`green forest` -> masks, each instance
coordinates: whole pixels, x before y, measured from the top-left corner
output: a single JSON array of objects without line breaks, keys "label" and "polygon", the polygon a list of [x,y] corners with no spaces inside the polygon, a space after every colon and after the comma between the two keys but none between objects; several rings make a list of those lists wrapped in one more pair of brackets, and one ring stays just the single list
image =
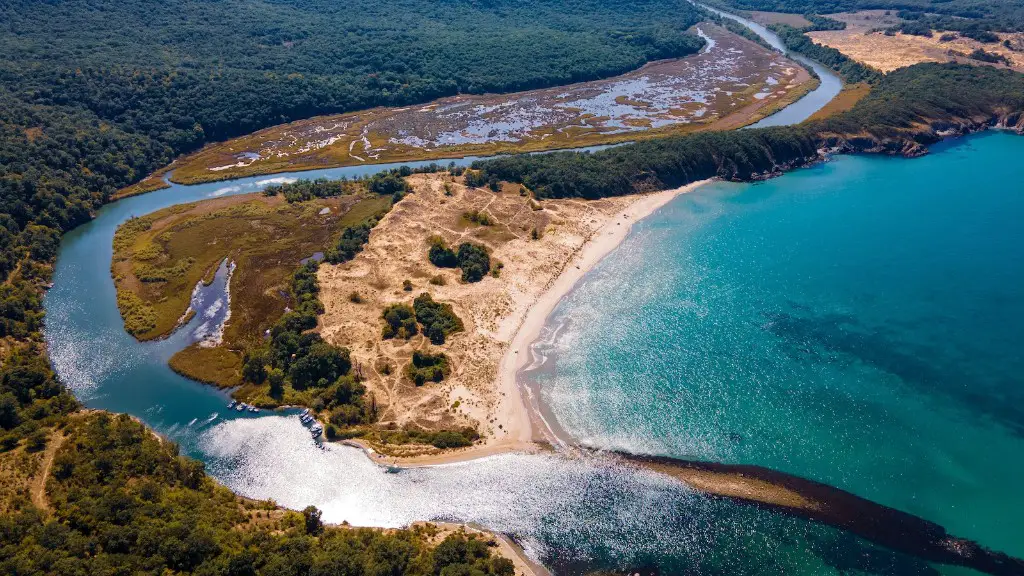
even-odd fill
[{"label": "green forest", "polygon": [[0,573],[21,575],[152,574],[194,574],[236,576],[267,574],[374,576],[383,575],[437,576],[513,576],[513,562],[493,554],[493,543],[476,536],[456,532],[440,540],[429,526],[392,532],[324,526],[318,509],[309,507],[301,513],[278,510],[272,503],[241,499],[206,476],[202,463],[180,456],[176,444],[161,441],[129,416],[85,413],[70,420],[63,431],[67,438],[54,460],[48,486],[49,512],[28,505],[0,516]]}]

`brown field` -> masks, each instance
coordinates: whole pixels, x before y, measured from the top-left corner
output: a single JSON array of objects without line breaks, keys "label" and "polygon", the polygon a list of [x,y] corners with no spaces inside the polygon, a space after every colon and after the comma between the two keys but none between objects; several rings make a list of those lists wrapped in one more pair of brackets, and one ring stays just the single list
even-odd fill
[{"label": "brown field", "polygon": [[847,29],[840,31],[822,31],[808,33],[816,43],[836,48],[849,57],[884,72],[922,62],[948,62],[953,61],[972,64],[1006,67],[1002,64],[988,64],[968,58],[967,54],[978,48],[1005,56],[1010,59],[1013,69],[1024,72],[1024,52],[1014,51],[1002,45],[1002,41],[1008,39],[1017,46],[1024,47],[1024,34],[999,34],[1001,43],[985,44],[962,36],[946,42],[939,40],[943,33],[934,31],[931,38],[900,33],[890,36],[871,30],[882,29],[899,23],[900,19],[894,15],[886,15],[884,10],[871,10],[852,13],[831,14],[827,16],[847,23]]},{"label": "brown field", "polygon": [[766,26],[774,24],[785,24],[796,28],[800,28],[811,25],[811,22],[802,16],[803,15],[777,12],[753,11],[745,11],[744,14],[753,21]]},{"label": "brown field", "polygon": [[[263,332],[280,317],[288,303],[286,295],[291,274],[297,269],[300,259],[327,248],[344,226],[357,222],[385,207],[390,199],[355,193],[346,196],[288,205],[281,196],[242,195],[171,207],[128,222],[117,231],[112,269],[121,302],[124,297],[134,297],[149,322],[139,322],[121,306],[128,331],[140,339],[160,338],[175,329],[189,308],[192,289],[201,281],[209,281],[220,262],[228,258],[237,265],[231,281],[231,314],[220,345],[192,345],[170,360],[174,370],[201,381],[226,386],[239,385],[240,349],[261,340]],[[139,278],[164,277],[158,281],[143,281]]]},{"label": "brown field", "polygon": [[730,126],[747,124],[766,116],[809,88],[811,78],[798,64],[711,24],[700,24],[697,31],[709,39],[709,48],[700,54],[681,59],[653,62],[634,72],[604,80],[509,95],[454,96],[416,107],[386,108],[309,119],[267,129],[223,143],[213,145],[178,161],[172,178],[175,182],[192,183],[260,174],[335,166],[546,150],[627,141],[645,137],[718,128],[726,121]]},{"label": "brown field", "polygon": [[828,117],[851,109],[870,92],[870,85],[863,83],[851,84],[844,85],[840,93],[827,104],[809,118],[808,120],[816,120]]}]

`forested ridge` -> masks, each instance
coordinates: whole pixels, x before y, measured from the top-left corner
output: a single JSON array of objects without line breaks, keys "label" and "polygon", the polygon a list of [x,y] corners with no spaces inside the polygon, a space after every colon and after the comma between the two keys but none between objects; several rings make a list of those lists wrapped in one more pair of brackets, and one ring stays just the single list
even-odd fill
[{"label": "forested ridge", "polygon": [[599,198],[674,187],[712,177],[746,181],[819,159],[819,149],[833,147],[845,151],[879,151],[911,155],[924,153],[924,146],[940,139],[939,130],[973,130],[1004,116],[1018,124],[1024,111],[1024,76],[1011,71],[965,65],[928,63],[897,70],[884,76],[866,97],[851,110],[826,119],[792,126],[722,132],[709,132],[644,141],[592,153],[560,152],[541,155],[522,155],[479,161],[473,165],[482,180],[493,178],[522,183],[542,198],[582,197]]}]

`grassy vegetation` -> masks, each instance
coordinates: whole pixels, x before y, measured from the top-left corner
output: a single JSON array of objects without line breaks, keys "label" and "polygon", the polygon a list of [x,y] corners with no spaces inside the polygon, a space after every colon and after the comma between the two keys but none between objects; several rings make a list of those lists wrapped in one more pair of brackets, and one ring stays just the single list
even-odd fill
[{"label": "grassy vegetation", "polygon": [[204,346],[196,343],[174,354],[167,363],[176,372],[184,376],[204,383],[222,387],[234,387],[242,384],[242,358],[240,353],[229,349],[226,345],[214,346]]},{"label": "grassy vegetation", "polygon": [[[391,199],[357,192],[340,197],[290,204],[284,198],[250,195],[177,206],[126,222],[115,234],[112,268],[118,290],[118,301],[127,330],[140,339],[158,338],[172,331],[188,307],[192,289],[198,282],[211,280],[211,273],[225,257],[237,264],[231,283],[232,315],[224,334],[224,346],[215,348],[193,347],[179,353],[171,362],[176,371],[198,380],[228,386],[239,385],[241,354],[235,351],[261,343],[264,334],[292,303],[286,298],[288,282],[302,255],[311,255],[327,246],[341,229],[359,222],[387,207]],[[326,208],[329,214],[320,214]]]},{"label": "grassy vegetation", "polygon": [[823,119],[850,110],[862,99],[868,95],[871,89],[870,85],[866,83],[846,84],[839,94],[817,112],[808,119],[812,121]]}]

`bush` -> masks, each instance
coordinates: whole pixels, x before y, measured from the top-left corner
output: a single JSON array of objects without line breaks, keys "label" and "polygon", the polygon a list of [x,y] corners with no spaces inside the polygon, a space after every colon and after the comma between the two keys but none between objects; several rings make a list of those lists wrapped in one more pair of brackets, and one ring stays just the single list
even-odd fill
[{"label": "bush", "polygon": [[435,447],[441,449],[445,449],[469,446],[473,443],[460,433],[446,430],[439,432],[433,436],[431,444]]},{"label": "bush", "polygon": [[435,302],[429,293],[423,293],[415,299],[413,307],[417,321],[423,325],[423,333],[436,345],[443,344],[449,334],[464,330],[463,322],[454,313],[450,304]]},{"label": "bush", "polygon": [[406,339],[410,338],[418,333],[418,328],[416,323],[415,312],[410,306],[403,304],[396,304],[386,307],[381,317],[385,320],[385,325],[382,330],[382,339],[388,339],[395,338]]},{"label": "bush", "polygon": [[418,387],[429,381],[437,382],[441,382],[450,371],[449,361],[446,355],[442,353],[433,354],[419,351],[413,353],[412,361],[406,366],[406,374]]},{"label": "bush", "polygon": [[462,271],[462,280],[468,282],[476,282],[481,280],[490,270],[490,258],[485,248],[481,246],[469,243],[463,243],[459,247],[456,257],[457,257],[458,264]]},{"label": "bush", "polygon": [[431,245],[428,254],[429,261],[436,266],[442,268],[455,268],[459,265],[456,253],[447,246],[442,238],[438,237],[431,238]]}]

